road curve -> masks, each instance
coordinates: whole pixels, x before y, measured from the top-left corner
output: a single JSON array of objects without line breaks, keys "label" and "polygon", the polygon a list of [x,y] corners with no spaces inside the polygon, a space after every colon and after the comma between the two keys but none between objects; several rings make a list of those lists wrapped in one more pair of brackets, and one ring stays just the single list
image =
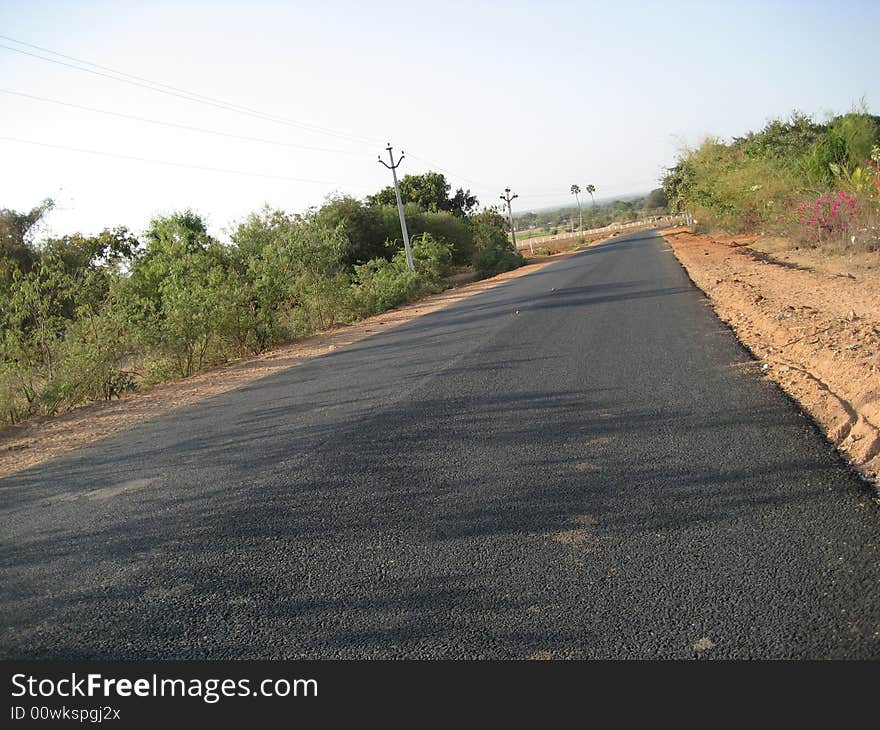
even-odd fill
[{"label": "road curve", "polygon": [[725,658],[880,657],[880,511],[868,491],[794,404],[761,373],[689,280],[660,236],[635,232],[396,328],[131,430],[73,454],[0,481],[1,654],[5,658],[443,658],[610,657]]}]

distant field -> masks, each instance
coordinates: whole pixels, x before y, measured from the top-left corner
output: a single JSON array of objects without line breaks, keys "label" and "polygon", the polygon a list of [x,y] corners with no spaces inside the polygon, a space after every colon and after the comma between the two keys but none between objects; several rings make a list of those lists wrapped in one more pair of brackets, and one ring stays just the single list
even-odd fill
[{"label": "distant field", "polygon": [[[550,230],[553,230],[550,228],[537,228],[524,231],[517,231],[516,236],[518,240],[525,240],[531,238],[546,236],[551,235]],[[561,232],[563,230],[557,227],[557,232]]]}]

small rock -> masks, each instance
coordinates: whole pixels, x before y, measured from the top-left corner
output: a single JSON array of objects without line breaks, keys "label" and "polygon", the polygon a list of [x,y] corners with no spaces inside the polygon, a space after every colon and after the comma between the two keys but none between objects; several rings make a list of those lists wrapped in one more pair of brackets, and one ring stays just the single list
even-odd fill
[{"label": "small rock", "polygon": [[693,644],[693,649],[698,652],[710,650],[715,647],[715,643],[711,639],[707,637],[703,637]]}]

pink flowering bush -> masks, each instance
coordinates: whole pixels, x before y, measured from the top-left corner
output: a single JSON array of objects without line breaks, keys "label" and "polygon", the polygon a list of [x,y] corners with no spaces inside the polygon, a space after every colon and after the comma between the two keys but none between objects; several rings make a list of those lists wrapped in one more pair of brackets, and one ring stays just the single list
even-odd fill
[{"label": "pink flowering bush", "polygon": [[835,239],[843,242],[858,224],[857,198],[841,190],[833,193],[827,193],[814,200],[800,200],[792,206],[793,221],[798,236],[804,243],[818,244]]}]

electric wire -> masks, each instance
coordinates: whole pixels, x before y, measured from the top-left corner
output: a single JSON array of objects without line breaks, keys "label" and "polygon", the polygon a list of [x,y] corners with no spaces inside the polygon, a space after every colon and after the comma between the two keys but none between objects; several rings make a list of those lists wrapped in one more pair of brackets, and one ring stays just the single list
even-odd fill
[{"label": "electric wire", "polygon": [[[316,125],[259,111],[245,106],[174,87],[86,61],[78,59],[46,49],[46,52],[84,64],[95,66],[95,68],[88,68],[0,43],[0,48],[77,70],[167,95],[268,121],[293,127],[309,132],[331,136],[360,144],[372,146],[379,143],[376,139],[347,133]],[[13,42],[29,45],[17,40]],[[9,39],[7,35],[0,38]]]},{"label": "electric wire", "polygon": [[43,142],[8,136],[0,136],[0,141],[6,141],[42,147],[134,161],[210,172],[271,179],[311,184],[364,188],[372,188],[374,185],[311,179],[276,174],[200,165],[137,156]]}]

